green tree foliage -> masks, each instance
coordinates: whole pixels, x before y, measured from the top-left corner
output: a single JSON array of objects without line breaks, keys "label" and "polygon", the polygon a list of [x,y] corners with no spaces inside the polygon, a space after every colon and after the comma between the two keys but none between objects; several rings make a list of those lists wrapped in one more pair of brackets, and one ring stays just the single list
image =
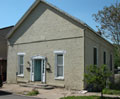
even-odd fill
[{"label": "green tree foliage", "polygon": [[120,4],[119,2],[115,2],[117,3],[110,5],[112,6],[107,7],[105,6],[102,10],[98,11],[98,12],[97,14],[93,14],[94,20],[101,25],[97,26],[99,32],[100,32],[105,36],[103,37],[107,37],[107,39],[110,39],[114,44],[117,49],[117,52],[120,57]]},{"label": "green tree foliage", "polygon": [[88,86],[91,87],[92,91],[101,91],[101,97],[102,95],[102,91],[106,86],[108,83],[109,85],[108,80],[109,76],[110,78],[111,73],[107,67],[106,65],[99,66],[91,65],[90,67],[89,65],[85,74],[85,80]]}]

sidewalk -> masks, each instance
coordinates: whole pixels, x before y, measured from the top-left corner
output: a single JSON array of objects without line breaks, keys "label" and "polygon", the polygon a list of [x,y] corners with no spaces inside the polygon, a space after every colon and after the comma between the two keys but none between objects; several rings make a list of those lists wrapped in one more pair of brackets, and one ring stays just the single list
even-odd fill
[{"label": "sidewalk", "polygon": [[[71,92],[64,89],[58,88],[54,88],[56,89],[51,89],[47,90],[43,89],[37,89],[39,92],[40,93],[36,96],[32,96],[35,97],[45,99],[59,99],[60,97],[64,97],[65,95],[69,95],[70,93]],[[25,92],[33,91],[31,90],[34,88],[24,87],[20,87],[19,85],[15,84],[4,84],[2,88],[0,90],[3,91],[11,92],[15,94],[20,94],[21,95]]]},{"label": "sidewalk", "polygon": [[[32,96],[35,97],[42,99],[58,99],[62,97],[69,96],[86,96],[95,95],[100,96],[100,93],[91,93],[89,92],[85,94],[81,93],[81,91],[73,91],[72,89],[72,91],[60,88],[57,88],[53,89],[48,89],[50,90],[42,89],[38,89],[39,93],[37,96]],[[33,88],[26,87],[22,87],[16,84],[4,84],[3,88],[0,89],[1,91],[5,91],[12,92],[12,93],[22,95],[23,93],[31,91]],[[112,97],[120,97],[120,96],[112,95],[105,95],[103,96]]]}]

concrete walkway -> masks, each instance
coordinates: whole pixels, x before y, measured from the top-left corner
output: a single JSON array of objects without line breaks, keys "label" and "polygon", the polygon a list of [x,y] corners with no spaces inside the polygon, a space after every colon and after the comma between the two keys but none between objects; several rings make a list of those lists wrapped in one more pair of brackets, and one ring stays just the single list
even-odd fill
[{"label": "concrete walkway", "polygon": [[[32,96],[34,97],[42,99],[60,99],[61,97],[72,96],[86,96],[95,95],[100,96],[100,93],[88,93],[84,94],[80,92],[82,91],[73,91],[60,88],[56,88],[54,89],[48,89],[50,90],[42,89],[38,89],[39,93],[37,96]],[[34,88],[24,87],[20,87],[19,85],[15,84],[4,84],[3,88],[0,89],[0,91],[4,91],[11,92],[18,95],[21,95],[32,90]],[[112,95],[105,95],[103,96],[112,97],[120,97],[120,96]]]},{"label": "concrete walkway", "polygon": [[[54,88],[56,89],[51,89],[47,90],[43,89],[37,89],[39,92],[40,93],[36,96],[32,96],[35,97],[45,99],[60,99],[58,98],[63,97],[71,93],[69,92],[71,91],[64,90],[66,89]],[[27,92],[32,91],[33,88],[26,87],[22,87],[16,84],[4,84],[2,88],[0,90],[3,91],[12,92],[14,94],[21,95]]]}]

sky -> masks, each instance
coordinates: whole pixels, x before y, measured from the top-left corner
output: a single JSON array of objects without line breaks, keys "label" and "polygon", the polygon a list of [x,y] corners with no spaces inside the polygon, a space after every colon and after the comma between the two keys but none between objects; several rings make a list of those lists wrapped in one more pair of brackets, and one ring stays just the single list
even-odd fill
[{"label": "sky", "polygon": [[[110,5],[115,3],[117,1],[115,0],[44,0],[47,1],[49,3],[50,3],[60,9],[75,17],[79,19],[87,24],[96,31],[97,31],[96,25],[98,25],[93,19],[92,14],[95,14],[99,11],[97,10],[102,10],[104,6],[110,6]],[[20,19],[29,8],[35,1],[36,0],[0,0],[0,28],[3,28],[8,26],[15,25]],[[119,1],[120,1],[120,0],[117,0]]]}]

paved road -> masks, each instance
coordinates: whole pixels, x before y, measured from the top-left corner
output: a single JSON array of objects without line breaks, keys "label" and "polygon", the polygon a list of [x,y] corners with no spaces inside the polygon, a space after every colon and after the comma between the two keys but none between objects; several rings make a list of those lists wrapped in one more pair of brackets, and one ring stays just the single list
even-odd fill
[{"label": "paved road", "polygon": [[37,99],[39,98],[27,97],[15,95],[12,94],[7,92],[1,91],[0,92],[0,99]]},{"label": "paved road", "polygon": [[0,99],[36,99],[38,98],[34,98],[30,97],[32,98],[28,97],[21,96],[13,95],[6,95],[4,96],[0,96]]}]

